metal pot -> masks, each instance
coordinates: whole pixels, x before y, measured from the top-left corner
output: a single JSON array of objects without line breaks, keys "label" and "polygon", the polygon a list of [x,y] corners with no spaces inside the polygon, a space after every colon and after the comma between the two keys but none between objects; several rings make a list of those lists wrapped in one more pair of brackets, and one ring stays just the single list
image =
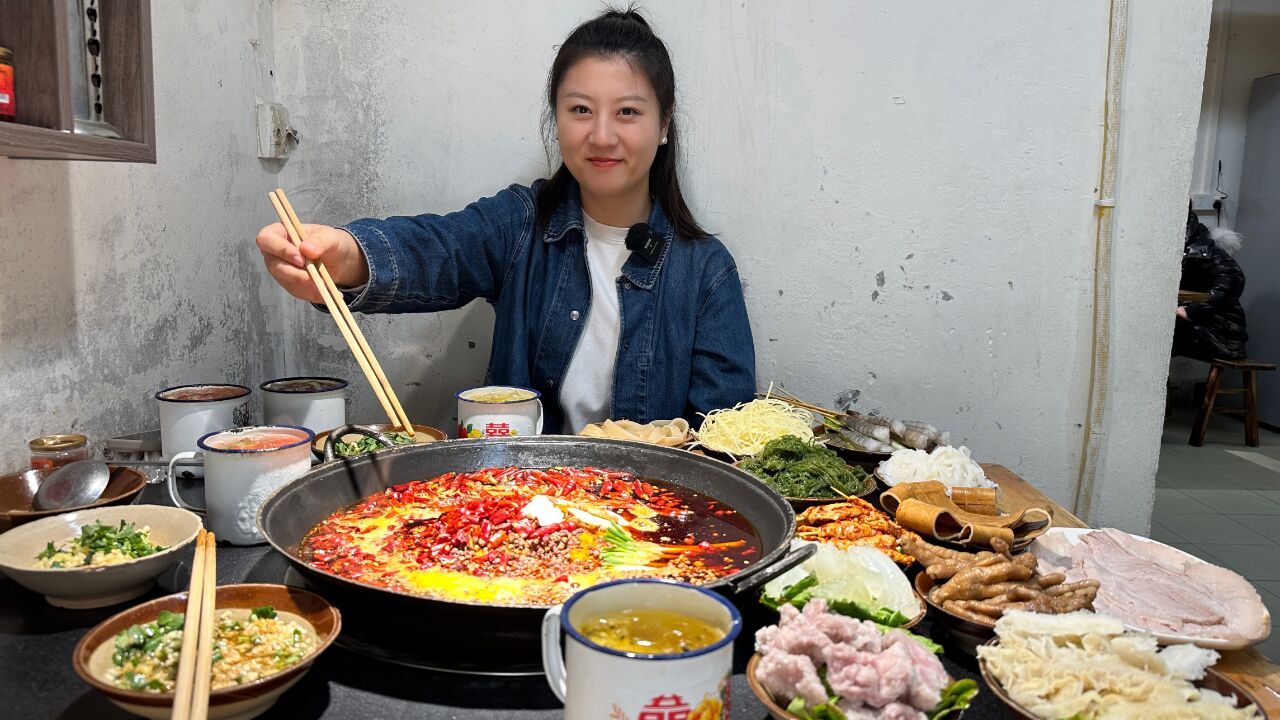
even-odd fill
[{"label": "metal pot", "polygon": [[727,593],[745,593],[797,564],[814,551],[811,545],[789,553],[789,542],[795,530],[795,514],[782,496],[744,472],[724,463],[684,451],[636,442],[564,436],[446,441],[423,445],[406,445],[353,458],[324,463],[280,488],[261,507],[258,520],[262,534],[311,584],[344,612],[344,645],[390,660],[448,671],[511,674],[541,673],[539,624],[547,606],[519,606],[446,601],[358,583],[311,567],[301,560],[297,550],[308,531],[331,514],[390,486],[454,471],[467,471],[488,467],[594,466],[623,471],[688,488],[739,512],[754,527],[762,543],[762,556],[754,567],[705,585]]}]

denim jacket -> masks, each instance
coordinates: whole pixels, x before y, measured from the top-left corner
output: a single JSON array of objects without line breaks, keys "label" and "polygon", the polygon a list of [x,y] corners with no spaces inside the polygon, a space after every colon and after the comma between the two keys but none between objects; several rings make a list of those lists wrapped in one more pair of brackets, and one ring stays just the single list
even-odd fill
[{"label": "denim jacket", "polygon": [[[542,231],[535,223],[535,196],[540,180],[532,187],[515,185],[452,214],[358,220],[345,226],[363,249],[369,265],[369,283],[350,302],[351,310],[369,313],[434,312],[462,307],[479,296],[495,306],[496,321],[486,383],[527,387],[542,392],[546,433],[576,432],[579,428],[564,428],[558,393],[590,311],[591,292],[580,198],[576,184]],[[717,238],[678,238],[660,206],[654,202],[648,225],[667,240],[655,262],[650,263],[637,253],[628,258],[618,279],[620,332],[609,417],[639,421],[684,417],[697,428],[698,414],[751,399],[755,390],[754,348],[739,277],[732,256]]]}]

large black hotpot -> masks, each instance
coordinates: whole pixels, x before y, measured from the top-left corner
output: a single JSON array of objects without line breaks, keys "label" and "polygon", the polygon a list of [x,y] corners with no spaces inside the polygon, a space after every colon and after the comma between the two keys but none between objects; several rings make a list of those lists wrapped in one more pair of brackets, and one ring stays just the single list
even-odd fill
[{"label": "large black hotpot", "polygon": [[335,511],[393,485],[455,471],[467,471],[488,467],[592,466],[625,471],[689,488],[739,512],[757,530],[763,545],[763,556],[753,567],[705,586],[728,594],[745,593],[801,561],[806,553],[787,553],[795,527],[795,514],[782,496],[744,472],[725,463],[685,451],[635,442],[562,436],[460,440],[398,447],[351,459],[326,462],[277,490],[262,506],[257,521],[266,538],[314,588],[342,610],[344,621],[343,644],[394,661],[449,671],[512,674],[541,672],[539,627],[546,606],[515,606],[445,601],[361,584],[308,566],[298,555],[299,544],[309,529]]}]

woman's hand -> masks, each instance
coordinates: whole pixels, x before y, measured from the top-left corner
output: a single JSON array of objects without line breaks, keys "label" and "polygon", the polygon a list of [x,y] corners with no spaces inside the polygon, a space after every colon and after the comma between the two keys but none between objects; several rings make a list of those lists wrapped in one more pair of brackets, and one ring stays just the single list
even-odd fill
[{"label": "woman's hand", "polygon": [[1185,307],[1178,307],[1176,310],[1176,316],[1184,320],[1189,320],[1188,315]]},{"label": "woman's hand", "polygon": [[324,302],[305,268],[305,258],[324,264],[338,287],[358,286],[368,282],[369,274],[367,262],[360,247],[349,233],[343,230],[323,225],[303,225],[303,231],[307,239],[298,249],[294,247],[281,223],[274,223],[263,228],[255,238],[269,274],[291,295],[310,302],[319,303]]}]

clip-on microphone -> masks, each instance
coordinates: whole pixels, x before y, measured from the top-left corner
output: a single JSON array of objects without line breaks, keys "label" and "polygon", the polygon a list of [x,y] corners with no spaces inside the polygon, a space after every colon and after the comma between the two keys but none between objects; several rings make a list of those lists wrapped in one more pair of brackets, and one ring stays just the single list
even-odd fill
[{"label": "clip-on microphone", "polygon": [[654,231],[645,223],[639,223],[630,227],[625,239],[625,246],[634,253],[638,253],[644,260],[650,263],[656,263],[666,242],[663,237]]}]

